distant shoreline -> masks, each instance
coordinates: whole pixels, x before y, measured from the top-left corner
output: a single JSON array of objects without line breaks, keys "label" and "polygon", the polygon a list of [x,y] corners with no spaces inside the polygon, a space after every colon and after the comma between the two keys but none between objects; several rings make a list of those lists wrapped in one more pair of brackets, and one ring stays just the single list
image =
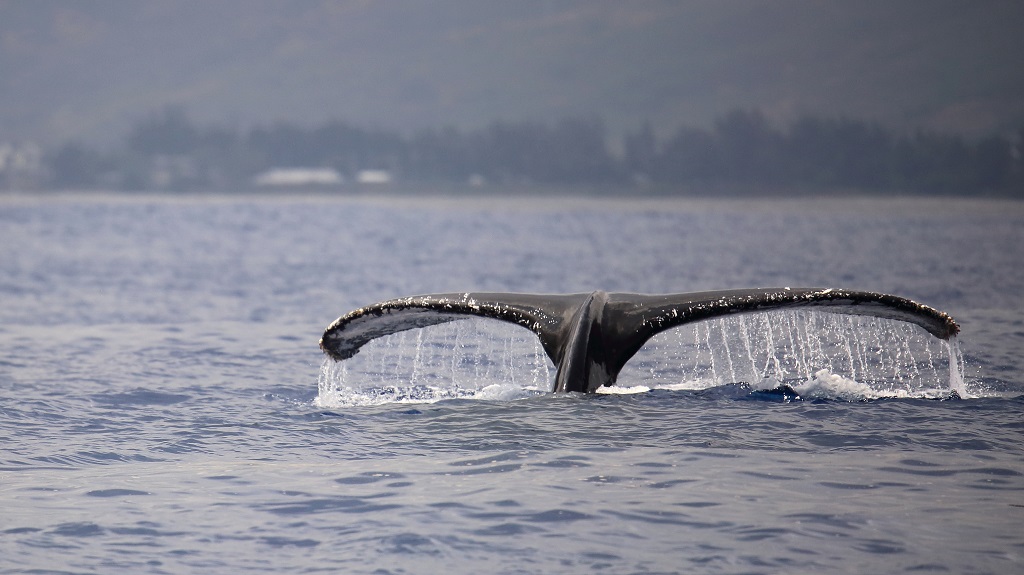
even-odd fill
[{"label": "distant shoreline", "polygon": [[595,184],[487,184],[480,186],[441,182],[431,183],[397,182],[389,184],[367,184],[349,183],[332,186],[312,186],[274,187],[248,186],[233,188],[142,189],[64,188],[0,188],[0,197],[15,195],[34,196],[109,194],[127,196],[253,196],[276,197],[314,196],[352,198],[389,196],[398,197],[465,197],[499,199],[505,197],[560,197],[640,199],[727,199],[850,198],[893,199],[906,198],[935,199],[982,199],[1023,201],[1024,195],[998,190],[963,192],[877,189],[864,188],[762,185],[739,183],[718,183],[702,185],[657,183],[640,185],[603,183]]},{"label": "distant shoreline", "polygon": [[65,203],[90,202],[130,203],[139,202],[174,203],[215,203],[245,201],[273,203],[346,203],[379,205],[397,208],[472,210],[500,209],[510,212],[540,212],[573,208],[584,210],[613,208],[618,211],[677,210],[748,210],[761,212],[824,213],[869,213],[881,210],[897,214],[917,213],[926,217],[1016,212],[1024,219],[1024,200],[999,196],[968,196],[905,194],[901,195],[864,193],[841,196],[810,193],[783,195],[632,195],[607,193],[595,194],[579,189],[553,191],[544,187],[503,188],[501,194],[442,191],[440,186],[416,189],[395,186],[385,189],[353,193],[330,190],[298,190],[282,193],[274,191],[250,190],[205,192],[61,190],[25,192],[9,191],[0,192],[0,205],[45,202]]}]

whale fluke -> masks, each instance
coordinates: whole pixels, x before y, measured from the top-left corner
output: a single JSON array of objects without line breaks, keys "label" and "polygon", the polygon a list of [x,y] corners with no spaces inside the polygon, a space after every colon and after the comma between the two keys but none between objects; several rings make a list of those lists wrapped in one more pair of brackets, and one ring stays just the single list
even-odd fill
[{"label": "whale fluke", "polygon": [[432,294],[389,300],[350,312],[330,324],[320,340],[321,350],[335,360],[344,360],[356,354],[361,346],[376,338],[406,330],[434,325],[473,316],[492,318],[520,325],[534,332],[557,369],[552,391],[595,392],[599,387],[612,385],[626,362],[655,334],[676,326],[725,315],[789,308],[812,308],[830,312],[895,319],[919,325],[937,338],[948,339],[958,333],[959,325],[947,314],[904,298],[880,293],[818,288],[775,288],[714,291],[664,295],[595,292],[566,295],[491,293]]}]

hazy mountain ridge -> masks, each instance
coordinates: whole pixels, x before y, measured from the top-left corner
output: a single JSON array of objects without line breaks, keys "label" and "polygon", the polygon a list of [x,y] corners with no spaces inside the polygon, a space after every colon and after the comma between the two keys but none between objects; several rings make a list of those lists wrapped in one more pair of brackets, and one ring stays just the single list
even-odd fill
[{"label": "hazy mountain ridge", "polygon": [[183,105],[198,121],[244,127],[281,120],[310,125],[332,119],[403,131],[450,125],[472,129],[496,120],[549,120],[591,115],[603,118],[611,133],[621,133],[649,120],[664,134],[683,124],[703,125],[734,108],[759,108],[770,118],[786,120],[805,114],[859,117],[899,128],[916,126],[975,134],[1019,127],[1024,118],[1024,78],[1017,61],[1024,48],[1024,3],[1012,1],[956,2],[943,1],[826,3],[792,0],[777,2],[631,2],[599,1],[487,3],[448,1],[426,3],[211,0],[200,3],[101,1],[80,2],[0,1],[0,140],[25,139],[51,144],[70,139],[109,143],[122,137],[134,122],[167,105]]}]

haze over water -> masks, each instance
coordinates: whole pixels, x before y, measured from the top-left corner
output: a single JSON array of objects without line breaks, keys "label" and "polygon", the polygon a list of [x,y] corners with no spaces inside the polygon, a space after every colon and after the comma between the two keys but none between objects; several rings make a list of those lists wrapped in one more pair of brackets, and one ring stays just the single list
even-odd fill
[{"label": "haze over water", "polygon": [[[823,3],[806,0],[723,2],[518,1],[513,3],[211,0],[187,6],[173,2],[0,1],[0,573],[424,573],[1015,573],[1024,558],[1024,305],[1024,203],[1024,182],[1024,67],[1024,4],[1013,0]],[[393,297],[442,292],[685,292],[758,286],[829,286],[897,294],[950,313],[963,327],[952,347],[899,322],[800,312],[716,320],[662,333],[625,366],[618,385],[599,395],[550,394],[553,367],[530,332],[491,321],[465,321],[402,334],[370,345],[349,362],[324,361],[316,342],[329,322],[353,309]]]}]

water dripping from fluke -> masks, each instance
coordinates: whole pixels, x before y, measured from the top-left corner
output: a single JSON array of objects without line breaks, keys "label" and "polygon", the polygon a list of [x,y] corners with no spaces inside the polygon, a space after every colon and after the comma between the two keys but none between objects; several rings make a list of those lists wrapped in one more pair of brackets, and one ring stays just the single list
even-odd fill
[{"label": "water dripping from fluke", "polygon": [[852,401],[886,398],[923,398],[944,399],[967,396],[963,375],[963,359],[956,341],[938,340],[915,326],[894,320],[846,316],[810,310],[801,310],[725,317],[667,331],[651,339],[620,373],[617,393],[641,392],[651,389],[705,389],[741,383],[758,392],[776,390],[780,396],[795,396],[802,399],[832,399]]},{"label": "water dripping from fluke", "polygon": [[316,405],[323,408],[433,402],[456,399],[506,401],[546,394],[554,369],[536,338],[526,331],[494,321],[467,319],[427,328],[401,332],[382,337],[363,347],[359,355],[349,360],[338,362],[325,357],[320,369]]},{"label": "water dripping from fluke", "polygon": [[782,288],[777,290],[738,290],[664,296],[595,293],[558,296],[511,294],[446,294],[393,300],[354,311],[330,324],[320,343],[328,357],[320,370],[318,404],[325,407],[429,402],[450,399],[515,399],[559,391],[637,393],[655,389],[705,389],[741,382],[788,397],[857,400],[891,397],[967,397],[962,356],[955,336],[959,328],[948,315],[895,296],[850,291]]}]

